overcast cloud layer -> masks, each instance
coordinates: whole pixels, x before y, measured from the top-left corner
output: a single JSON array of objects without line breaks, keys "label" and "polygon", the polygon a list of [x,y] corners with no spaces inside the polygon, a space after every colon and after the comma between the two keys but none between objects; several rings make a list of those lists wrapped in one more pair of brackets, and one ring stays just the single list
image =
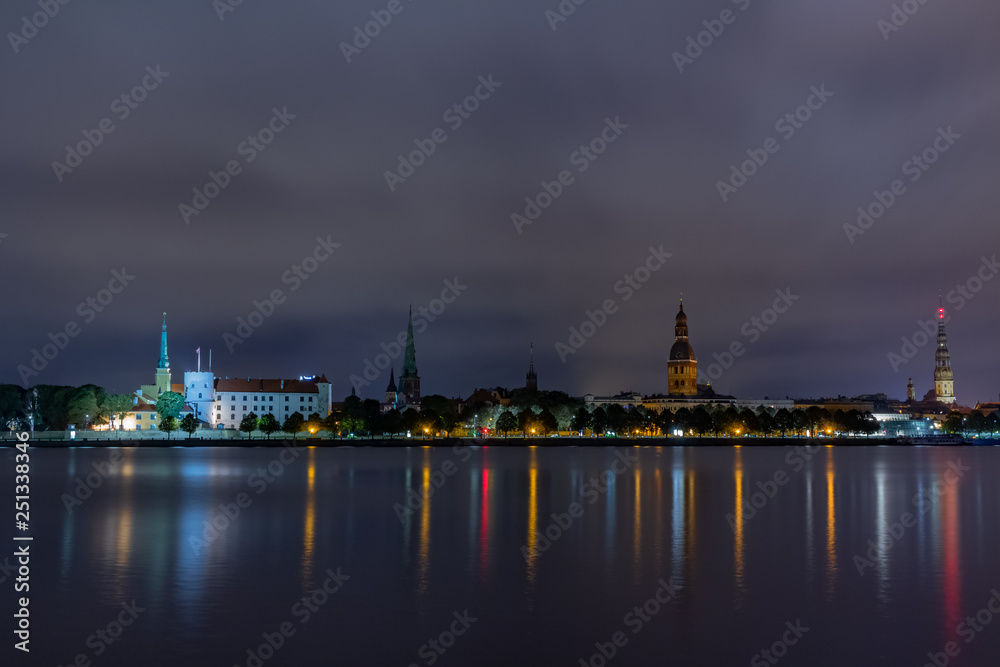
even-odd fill
[{"label": "overcast cloud layer", "polygon": [[[265,377],[326,373],[339,396],[405,325],[407,306],[426,307],[451,280],[467,287],[416,340],[423,394],[468,395],[476,386],[523,386],[529,344],[533,341],[540,388],[571,392],[666,391],[666,358],[681,292],[702,370],[736,341],[747,350],[712,384],[736,396],[831,396],[883,391],[902,399],[910,375],[921,395],[932,387],[933,341],[895,370],[888,359],[934,315],[939,293],[995,271],[980,266],[999,251],[997,157],[1000,152],[1000,8],[994,0],[930,0],[885,38],[894,3],[887,0],[654,2],[587,1],[553,29],[549,2],[401,0],[402,11],[348,63],[341,47],[388,2],[284,2],[248,0],[220,16],[210,0],[179,3],[77,2],[65,4],[27,41],[6,36],[0,52],[4,98],[0,144],[0,255],[5,321],[0,338],[0,382],[22,383],[17,367],[73,321],[81,331],[30,383],[102,384],[112,391],[131,391],[153,379],[162,311],[167,311],[174,381],[211,347],[217,375]],[[998,400],[1000,279],[993,279],[959,310],[953,297],[949,336],[959,402]],[[287,300],[232,353],[222,337],[276,288]],[[779,149],[725,202],[716,185],[771,137]],[[438,127],[448,137],[404,182],[388,187],[385,174]],[[561,360],[555,347],[609,298],[618,308],[579,350]],[[204,210],[185,221],[179,209],[232,159],[242,169]],[[864,233],[850,238],[844,227],[898,178],[907,189]],[[566,169],[574,180],[535,221],[518,229],[511,219]],[[53,166],[106,117],[116,126],[72,172],[55,174]],[[295,291],[282,275],[316,248],[318,236],[341,246]],[[135,277],[92,322],[76,308],[124,268]],[[582,174],[570,155],[601,133],[608,118],[628,126]],[[614,285],[661,247],[672,255],[627,302]],[[674,56],[725,9],[734,20],[680,72]],[[295,116],[249,164],[238,146],[270,122],[275,109]],[[814,87],[833,93],[790,138],[774,124],[808,100]],[[958,137],[914,183],[902,166],[949,130]],[[474,93],[482,77],[500,85],[454,130],[443,112]],[[148,77],[147,67],[167,74],[123,120],[111,103]],[[14,0],[0,8],[1,31],[20,35],[24,17],[40,11],[34,2]],[[752,324],[786,288],[799,299],[757,338]],[[380,397],[388,370],[359,393]]]}]

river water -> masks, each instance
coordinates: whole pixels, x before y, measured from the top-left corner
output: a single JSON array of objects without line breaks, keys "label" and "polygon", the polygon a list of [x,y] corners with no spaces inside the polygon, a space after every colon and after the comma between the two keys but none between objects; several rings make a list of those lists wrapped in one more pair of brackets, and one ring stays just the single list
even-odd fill
[{"label": "river water", "polygon": [[[478,448],[305,448],[31,449],[31,655],[4,646],[5,664],[138,666],[407,665],[925,665],[992,665],[1000,651],[1000,582],[1000,452],[994,448],[787,447],[697,448],[531,448],[494,446]],[[7,529],[0,557],[6,637],[11,637],[15,607],[12,529]],[[14,496],[14,451],[6,448],[1,497]]]}]

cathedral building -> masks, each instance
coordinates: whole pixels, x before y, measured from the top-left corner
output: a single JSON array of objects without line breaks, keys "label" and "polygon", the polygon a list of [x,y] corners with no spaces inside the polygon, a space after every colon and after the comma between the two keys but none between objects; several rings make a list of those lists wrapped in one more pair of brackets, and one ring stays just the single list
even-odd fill
[{"label": "cathedral building", "polygon": [[420,385],[420,379],[416,366],[412,311],[412,306],[409,313],[403,368],[400,375],[398,389],[395,382],[394,371],[390,370],[390,380],[385,393],[385,402],[382,406],[383,411],[396,409],[401,412],[409,408],[419,410],[421,402]]},{"label": "cathedral building", "polygon": [[698,394],[697,379],[697,361],[692,347],[689,341],[687,317],[683,309],[683,300],[681,300],[679,312],[676,316],[674,342],[670,350],[668,362],[668,392],[670,396],[694,396]]}]

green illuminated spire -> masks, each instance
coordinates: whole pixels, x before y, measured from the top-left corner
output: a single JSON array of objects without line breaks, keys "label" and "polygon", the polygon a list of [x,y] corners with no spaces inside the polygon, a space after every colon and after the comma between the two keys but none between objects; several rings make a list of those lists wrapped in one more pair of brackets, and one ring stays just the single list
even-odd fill
[{"label": "green illuminated spire", "polygon": [[158,367],[162,369],[169,368],[169,363],[167,349],[167,337],[166,314],[164,311],[163,316],[163,320],[161,336],[161,346]]}]

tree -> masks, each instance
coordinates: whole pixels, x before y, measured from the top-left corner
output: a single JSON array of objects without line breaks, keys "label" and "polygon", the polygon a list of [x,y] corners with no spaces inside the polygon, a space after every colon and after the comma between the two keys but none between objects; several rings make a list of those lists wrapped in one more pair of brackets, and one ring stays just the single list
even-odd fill
[{"label": "tree", "polygon": [[703,435],[711,429],[712,425],[712,418],[704,408],[699,406],[691,413],[690,428],[699,436]]},{"label": "tree", "polygon": [[405,427],[402,415],[397,409],[393,409],[382,415],[382,427],[384,431],[390,435],[391,440],[395,434],[401,433]]},{"label": "tree", "polygon": [[608,416],[606,411],[601,407],[597,407],[591,414],[591,427],[594,435],[602,435],[607,431],[608,425]]},{"label": "tree", "polygon": [[353,394],[345,398],[342,411],[341,428],[352,435],[362,431],[365,427],[365,413],[362,400]]},{"label": "tree", "polygon": [[33,388],[24,393],[22,412],[25,420],[28,424],[29,430],[33,432],[35,429],[35,424],[40,421],[41,415],[37,388]]},{"label": "tree", "polygon": [[300,412],[296,411],[287,417],[284,421],[281,427],[282,431],[293,435],[293,440],[295,440],[298,432],[304,430],[305,417]]},{"label": "tree", "polygon": [[510,410],[506,410],[497,418],[496,429],[505,436],[516,429],[518,425],[517,420],[514,415]]},{"label": "tree", "polygon": [[384,429],[380,403],[373,399],[365,399],[363,403],[364,419],[367,431],[370,437],[381,436],[384,431]]},{"label": "tree", "polygon": [[799,408],[797,408],[792,411],[792,417],[793,427],[797,434],[801,434],[803,432],[809,427],[810,423],[809,417],[805,411]]},{"label": "tree", "polygon": [[[189,439],[199,427],[198,421],[193,414],[188,414],[180,421],[179,426],[180,431],[187,432]],[[162,422],[161,427],[162,429]]]},{"label": "tree", "polygon": [[76,390],[73,394],[67,405],[66,414],[67,421],[75,425],[79,428],[85,428],[92,420],[96,419],[98,412],[98,405],[96,393],[92,388],[85,386]]},{"label": "tree", "polygon": [[526,437],[529,431],[534,431],[536,416],[532,409],[528,408],[523,408],[517,417],[518,423],[518,430],[522,431],[522,436]]},{"label": "tree", "polygon": [[0,387],[0,422],[6,424],[11,420],[20,418],[22,410],[22,391],[21,387],[11,384],[2,384]]},{"label": "tree", "polygon": [[775,422],[778,429],[783,437],[795,426],[791,412],[785,408],[781,408],[774,416]]},{"label": "tree", "polygon": [[425,437],[430,436],[435,436],[440,428],[439,419],[439,415],[432,409],[424,408],[422,405],[417,422],[417,429],[423,433]]},{"label": "tree", "polygon": [[628,430],[628,416],[624,407],[618,404],[609,404],[606,410],[608,426],[615,436],[619,436],[624,432]]},{"label": "tree", "polygon": [[751,409],[747,409],[740,412],[740,420],[742,425],[742,429],[745,434],[760,432],[760,424],[758,416]]},{"label": "tree", "polygon": [[670,433],[673,422],[673,413],[667,409],[663,409],[656,414],[653,421],[654,425],[665,438]]},{"label": "tree", "polygon": [[167,433],[168,441],[170,438],[170,433],[178,429],[178,420],[174,417],[169,415],[162,419],[159,425],[160,430]]},{"label": "tree", "polygon": [[962,432],[964,425],[964,419],[962,413],[955,411],[951,411],[947,415],[944,421],[944,430],[949,433],[957,434]]},{"label": "tree", "polygon": [[307,417],[305,424],[307,430],[313,435],[323,429],[323,419],[317,412],[313,412]]},{"label": "tree", "polygon": [[240,431],[247,433],[248,439],[252,439],[252,432],[258,428],[258,416],[253,412],[251,412],[243,417],[240,423],[239,428]]},{"label": "tree", "polygon": [[134,404],[134,397],[130,394],[112,394],[105,397],[105,407],[111,417],[116,418],[119,423],[118,425],[119,431],[122,427],[122,423],[125,415],[132,411]]},{"label": "tree", "polygon": [[266,435],[266,439],[270,440],[270,435],[281,430],[281,426],[272,413],[266,413],[259,419],[258,428]]},{"label": "tree", "polygon": [[591,416],[585,407],[580,407],[574,414],[571,420],[571,429],[582,433],[586,429],[591,425]]},{"label": "tree", "polygon": [[987,421],[985,416],[979,410],[975,410],[968,415],[966,426],[968,431],[978,435],[982,433],[986,428]]},{"label": "tree", "polygon": [[673,422],[677,429],[681,430],[682,434],[686,434],[691,430],[692,420],[692,413],[688,408],[682,407],[675,412],[673,416]]},{"label": "tree", "polygon": [[156,411],[162,420],[168,416],[174,417],[175,419],[179,417],[183,408],[184,402],[184,397],[178,393],[170,391],[163,393],[156,402]]},{"label": "tree", "polygon": [[535,421],[536,425],[541,434],[545,435],[558,430],[558,422],[552,412],[544,408],[542,411],[537,417]]},{"label": "tree", "polygon": [[417,433],[419,430],[420,412],[413,408],[407,408],[402,414],[404,426],[409,434]]},{"label": "tree", "polygon": [[987,418],[986,423],[986,431],[990,434],[1000,432],[1000,410],[992,412]]},{"label": "tree", "polygon": [[455,427],[459,420],[454,401],[443,396],[434,394],[421,398],[421,406],[422,410],[429,410],[435,413],[438,417],[437,428],[444,431],[447,437]]}]

